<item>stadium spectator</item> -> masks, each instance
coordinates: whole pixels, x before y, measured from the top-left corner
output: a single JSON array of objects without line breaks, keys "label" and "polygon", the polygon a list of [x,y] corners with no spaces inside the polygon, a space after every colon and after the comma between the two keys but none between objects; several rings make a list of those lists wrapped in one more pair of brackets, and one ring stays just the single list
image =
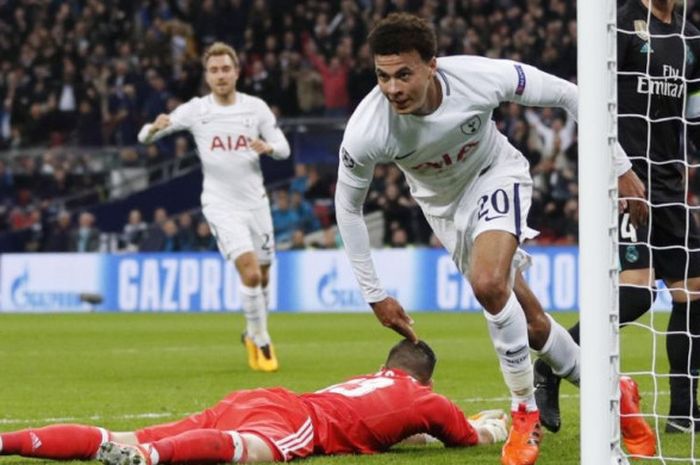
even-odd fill
[{"label": "stadium spectator", "polygon": [[163,242],[160,251],[165,252],[177,252],[182,250],[182,248],[179,240],[178,227],[175,221],[169,218],[162,226],[163,232]]},{"label": "stadium spectator", "polygon": [[306,249],[305,234],[302,229],[295,229],[292,234],[290,245],[290,250],[302,250]]},{"label": "stadium spectator", "polygon": [[[346,116],[350,101],[348,90],[348,78],[349,68],[347,63],[342,62],[340,57],[336,56],[332,56],[327,64],[323,57],[319,55],[316,43],[311,39],[307,39],[304,45],[304,51],[305,55],[311,62],[322,78],[324,99],[325,103],[325,116],[334,117],[341,117]],[[319,18],[324,17],[319,14]]]},{"label": "stadium spectator", "polygon": [[33,208],[29,213],[30,226],[25,231],[24,251],[29,252],[39,252],[43,248],[45,239],[46,229],[44,222],[43,210],[39,208]]},{"label": "stadium spectator", "polygon": [[3,160],[0,160],[0,202],[1,202],[12,197],[14,192],[14,178],[11,170]]},{"label": "stadium spectator", "polygon": [[164,224],[168,219],[167,211],[161,207],[156,209],[155,209],[152,223],[147,230],[144,238],[140,245],[139,250],[145,252],[155,252],[163,250],[163,245],[165,241],[165,235],[163,229]]},{"label": "stadium spectator", "polygon": [[393,346],[380,372],[355,377],[313,393],[297,394],[281,387],[232,392],[210,409],[173,423],[150,426],[131,432],[111,432],[99,427],[71,424],[60,424],[0,434],[0,454],[60,460],[100,460],[104,465],[191,463],[234,463],[279,462],[316,455],[369,454],[384,452],[404,440],[412,444],[440,441],[447,447],[463,447],[503,442],[507,433],[507,417],[501,410],[488,410],[467,418],[458,406],[432,389],[432,376],[436,360],[435,354],[425,342],[414,343],[404,340]]},{"label": "stadium spectator", "polygon": [[163,180],[165,176],[164,169],[165,169],[164,165],[165,157],[157,144],[151,144],[146,147],[146,167],[148,171],[148,177],[149,185]]},{"label": "stadium spectator", "polygon": [[334,227],[327,227],[322,230],[322,234],[320,242],[316,241],[311,244],[312,248],[332,250],[339,248],[340,244],[340,238],[336,228]]},{"label": "stadium spectator", "polygon": [[329,174],[320,174],[318,167],[311,165],[307,165],[306,189],[303,196],[308,200],[313,201],[326,200],[330,200],[332,196],[332,190],[333,180]]},{"label": "stadium spectator", "polygon": [[208,223],[204,220],[198,222],[196,229],[196,231],[193,251],[216,251],[217,247],[216,238],[212,234]]},{"label": "stadium spectator", "polygon": [[275,240],[281,242],[286,242],[290,240],[294,230],[301,226],[301,220],[296,209],[293,209],[290,203],[288,191],[284,190],[277,190],[274,196],[274,203],[272,209],[272,216],[275,236]]},{"label": "stadium spectator", "polygon": [[144,240],[147,234],[148,226],[142,219],[142,212],[138,209],[132,209],[129,213],[128,220],[123,229],[122,236],[121,238],[125,249],[132,252],[138,251],[141,244]]},{"label": "stadium spectator", "polygon": [[62,211],[57,215],[56,223],[47,234],[44,250],[47,252],[67,252],[71,251],[71,215],[66,211]]},{"label": "stadium spectator", "polygon": [[190,212],[184,212],[178,215],[177,224],[178,229],[177,236],[177,241],[179,246],[179,250],[184,251],[192,251],[195,247],[195,233],[192,215]]},{"label": "stadium spectator", "polygon": [[320,229],[321,225],[319,220],[315,214],[312,205],[302,197],[302,193],[293,190],[290,195],[290,210],[296,213],[297,218],[298,218],[296,227],[301,229],[306,233],[312,232]]},{"label": "stadium spectator", "polygon": [[404,248],[409,245],[408,234],[404,228],[398,227],[392,231],[391,235],[391,239],[388,245],[393,248]]},{"label": "stadium spectator", "polygon": [[377,203],[384,213],[385,224],[384,239],[384,244],[390,244],[392,239],[393,231],[397,225],[411,225],[412,221],[412,214],[411,210],[414,205],[412,201],[401,193],[397,185],[393,183],[387,183],[384,194],[377,199]]},{"label": "stadium spectator", "polygon": [[298,106],[302,116],[316,116],[323,113],[324,105],[324,94],[323,79],[320,74],[313,69],[310,65],[304,62],[300,64],[299,70],[296,73],[296,83]]},{"label": "stadium spectator", "polygon": [[307,168],[305,164],[301,163],[295,163],[294,168],[294,177],[291,179],[289,189],[291,193],[298,192],[303,195],[307,188]]},{"label": "stadium spectator", "polygon": [[99,250],[100,246],[100,233],[95,227],[95,218],[93,214],[88,212],[82,212],[78,219],[78,227],[72,231],[70,241],[70,250],[78,252],[95,252]]}]

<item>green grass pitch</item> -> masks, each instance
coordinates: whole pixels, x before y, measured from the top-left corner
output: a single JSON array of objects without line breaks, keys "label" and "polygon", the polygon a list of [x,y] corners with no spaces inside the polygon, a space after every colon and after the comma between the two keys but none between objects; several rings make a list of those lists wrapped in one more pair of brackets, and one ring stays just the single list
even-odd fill
[{"label": "green grass pitch", "polygon": [[[57,422],[95,423],[113,430],[129,430],[155,423],[173,420],[211,405],[233,389],[281,385],[297,391],[316,390],[351,376],[377,370],[390,346],[399,339],[394,333],[381,327],[371,314],[272,314],[270,324],[281,365],[280,372],[272,374],[253,373],[247,368],[239,336],[243,323],[240,314],[148,314],[0,315],[0,432]],[[470,413],[487,408],[508,408],[509,402],[482,315],[476,314],[441,313],[414,313],[418,333],[436,349],[439,360],[435,376],[435,390],[448,396]],[[432,446],[397,448],[383,455],[359,457],[316,457],[302,462],[314,465],[358,463],[372,465],[403,464],[499,464],[500,445],[457,450]],[[562,390],[563,429],[557,434],[545,434],[538,464],[579,464],[579,399],[577,389],[564,382]],[[656,371],[666,373],[664,339],[636,327],[623,330],[623,369],[639,371],[651,370],[653,346],[657,352]],[[689,459],[673,461],[674,465],[692,463],[691,456],[700,457],[689,435],[661,435],[663,455]],[[652,377],[640,375],[638,379],[645,399],[644,409],[652,411]],[[667,382],[661,379],[656,409],[665,414],[668,405]],[[53,462],[6,457],[0,459],[0,465]],[[576,320],[576,314],[556,314],[557,319],[567,325]],[[654,328],[665,328],[666,316],[654,316]],[[663,463],[660,459],[636,463]]]}]

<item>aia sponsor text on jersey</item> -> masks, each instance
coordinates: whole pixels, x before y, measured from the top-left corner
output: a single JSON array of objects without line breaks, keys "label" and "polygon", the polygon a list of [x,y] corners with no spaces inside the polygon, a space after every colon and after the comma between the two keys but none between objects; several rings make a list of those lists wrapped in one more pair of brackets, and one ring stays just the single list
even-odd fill
[{"label": "aia sponsor text on jersey", "polygon": [[439,171],[456,163],[462,162],[477,148],[479,141],[465,143],[456,154],[444,153],[441,157],[434,161],[427,161],[410,167],[410,169],[418,171],[421,170],[426,170],[430,169]]},{"label": "aia sponsor text on jersey", "polygon": [[228,151],[249,150],[248,139],[245,135],[241,135],[237,136],[227,135],[225,136],[214,136],[211,141],[210,147],[210,151],[213,152],[216,150]]}]

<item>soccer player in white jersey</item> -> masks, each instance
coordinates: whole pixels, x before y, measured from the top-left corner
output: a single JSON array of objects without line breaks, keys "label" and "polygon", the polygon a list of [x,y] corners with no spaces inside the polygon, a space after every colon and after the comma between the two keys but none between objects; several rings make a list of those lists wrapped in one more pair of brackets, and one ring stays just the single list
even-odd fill
[{"label": "soccer player in white jersey", "polygon": [[[364,296],[382,324],[415,341],[412,321],[397,301],[387,295],[377,277],[371,257],[367,229],[362,218],[362,208],[376,163],[395,163],[404,173],[412,193],[434,231],[468,281],[482,306],[504,378],[512,396],[512,428],[500,458],[503,465],[531,465],[538,458],[541,430],[533,390],[533,375],[528,344],[528,321],[546,321],[544,342],[537,352],[558,373],[577,384],[579,377],[579,350],[567,331],[543,313],[518,271],[528,264],[528,256],[518,248],[520,242],[537,234],[525,224],[533,190],[527,161],[496,128],[491,112],[502,102],[511,101],[532,106],[561,107],[577,115],[577,86],[521,63],[470,56],[436,58],[436,36],[427,22],[410,14],[393,14],[378,22],[368,37],[379,85],[364,98],[349,120],[341,147],[336,200],[337,220],[348,255]],[[620,148],[616,158],[616,173],[633,184],[639,197],[644,191]]]},{"label": "soccer player in white jersey", "polygon": [[241,301],[247,324],[243,338],[248,354],[249,365],[253,370],[276,371],[279,364],[267,329],[267,287],[269,279],[269,270],[274,254],[274,237],[269,202],[263,183],[259,157],[266,154],[276,159],[287,159],[290,154],[290,147],[267,104],[259,98],[237,91],[235,87],[239,74],[238,58],[232,47],[222,43],[215,43],[208,48],[203,57],[206,81],[212,92],[204,97],[196,97],[175,109],[170,115],[162,114],[141,129],[138,139],[143,143],[149,143],[177,131],[188,130],[194,137],[202,163],[204,180],[201,198],[203,212],[217,241],[221,254],[235,265],[241,280]]}]

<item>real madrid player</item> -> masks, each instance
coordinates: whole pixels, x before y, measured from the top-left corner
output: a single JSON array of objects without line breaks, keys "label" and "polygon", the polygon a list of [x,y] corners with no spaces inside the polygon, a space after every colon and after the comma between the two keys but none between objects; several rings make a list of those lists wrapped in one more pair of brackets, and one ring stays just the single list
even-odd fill
[{"label": "real madrid player", "polygon": [[236,53],[229,45],[214,42],[203,55],[206,81],[212,92],[204,97],[196,97],[177,108],[170,115],[162,114],[141,129],[138,139],[143,143],[149,143],[175,132],[187,130],[194,136],[203,169],[202,211],[209,224],[224,258],[234,264],[240,276],[242,306],[248,324],[242,339],[248,352],[248,361],[251,368],[262,371],[276,371],[279,363],[267,329],[267,287],[269,280],[269,270],[274,254],[274,237],[269,201],[264,187],[259,157],[265,154],[279,160],[290,156],[290,147],[267,104],[259,98],[236,91],[235,87],[239,74],[239,65]]},{"label": "real madrid player", "polygon": [[[656,279],[662,279],[671,292],[673,302],[666,338],[666,349],[669,362],[671,403],[665,432],[700,432],[700,420],[697,395],[698,371],[700,364],[700,231],[693,212],[688,206],[688,167],[691,142],[699,149],[700,84],[700,30],[683,18],[683,10],[674,6],[676,0],[628,0],[618,11],[618,103],[619,141],[632,162],[633,170],[645,184],[651,206],[648,224],[636,228],[629,219],[629,210],[620,216],[619,258],[621,263],[619,312],[621,325],[633,321],[649,310],[655,298],[654,285]],[[535,363],[538,403],[542,411],[542,422],[547,428],[559,429],[558,380],[543,362]],[[570,331],[575,340],[579,340],[579,328],[577,324]]]}]

